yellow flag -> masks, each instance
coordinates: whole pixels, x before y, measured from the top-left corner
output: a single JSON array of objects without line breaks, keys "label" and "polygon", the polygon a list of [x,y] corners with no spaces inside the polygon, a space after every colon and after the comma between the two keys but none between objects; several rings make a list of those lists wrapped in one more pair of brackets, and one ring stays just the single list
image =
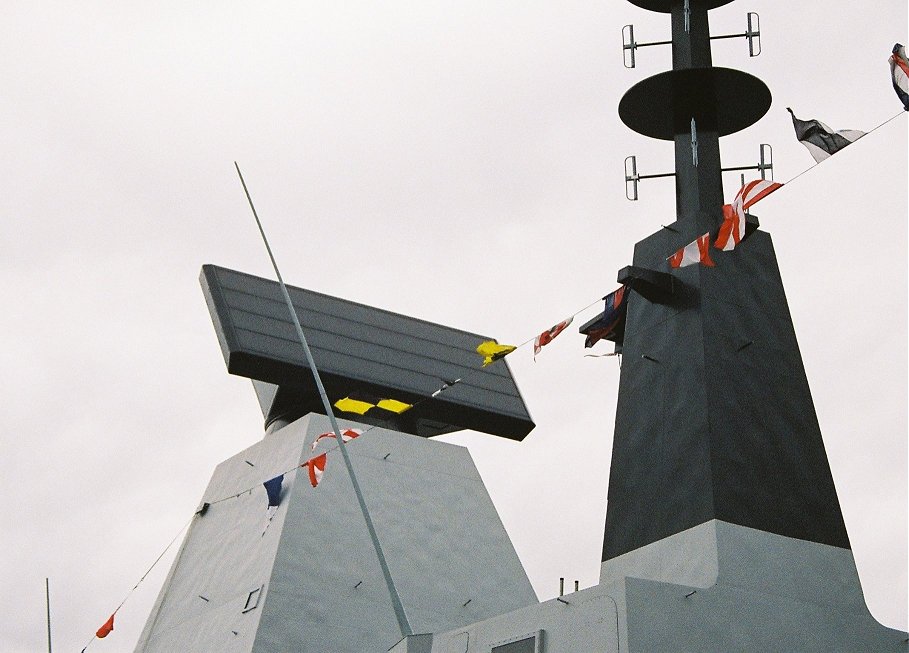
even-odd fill
[{"label": "yellow flag", "polygon": [[349,412],[363,415],[370,409],[376,406],[375,404],[355,399],[348,397],[339,400],[333,405],[338,409],[345,412]]},{"label": "yellow flag", "polygon": [[408,410],[413,407],[411,404],[392,399],[382,399],[375,405],[379,408],[400,414]]},{"label": "yellow flag", "polygon": [[335,402],[334,406],[342,411],[363,415],[373,408],[377,407],[395,413],[400,414],[410,409],[414,405],[393,399],[380,399],[379,397],[363,396],[356,398],[349,396]]},{"label": "yellow flag", "polygon": [[490,340],[482,342],[476,349],[477,353],[484,357],[483,366],[484,367],[505,356],[515,350],[517,346],[499,344],[494,340]]}]

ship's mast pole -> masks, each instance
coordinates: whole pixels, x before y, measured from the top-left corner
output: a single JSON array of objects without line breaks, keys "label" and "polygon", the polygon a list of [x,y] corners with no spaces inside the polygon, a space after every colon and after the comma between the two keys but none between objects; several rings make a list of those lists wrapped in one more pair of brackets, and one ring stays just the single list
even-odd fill
[{"label": "ship's mast pole", "polygon": [[335,416],[302,328],[285,284],[279,270],[262,225],[239,167],[235,161],[235,166],[273,267],[306,359],[311,371],[324,407],[332,427],[343,458],[360,508],[362,513],[388,589],[395,614],[402,636],[407,636],[413,634],[390,571],[348,453]]}]

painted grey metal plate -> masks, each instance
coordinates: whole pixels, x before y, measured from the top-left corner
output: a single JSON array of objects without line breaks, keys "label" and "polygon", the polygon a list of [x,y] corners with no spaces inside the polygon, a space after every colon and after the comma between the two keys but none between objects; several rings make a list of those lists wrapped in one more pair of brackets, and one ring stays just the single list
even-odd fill
[{"label": "painted grey metal plate", "polygon": [[[210,509],[194,518],[136,648],[136,653],[216,652],[233,653],[384,653],[401,637],[380,567],[340,452],[328,445],[325,473],[317,487],[312,487],[306,468],[299,467],[312,455],[310,442],[333,427],[324,416],[310,415],[267,437],[219,464],[202,498]],[[536,596],[467,448],[341,420],[340,428],[360,428],[365,432],[346,446],[411,627],[419,633],[450,630],[536,604]],[[270,509],[262,481],[284,473],[279,505]],[[407,653],[429,653],[432,636],[414,637]]]},{"label": "painted grey metal plate", "polygon": [[[535,427],[505,360],[483,368],[475,349],[486,337],[296,287],[287,287],[331,402],[354,393],[366,393],[416,404],[405,416],[412,420],[421,419],[520,440]],[[294,387],[311,402],[311,411],[321,413],[314,383],[278,282],[217,266],[204,265],[200,279],[229,373],[281,386]],[[429,398],[445,381],[459,378],[463,380],[436,398]]]}]

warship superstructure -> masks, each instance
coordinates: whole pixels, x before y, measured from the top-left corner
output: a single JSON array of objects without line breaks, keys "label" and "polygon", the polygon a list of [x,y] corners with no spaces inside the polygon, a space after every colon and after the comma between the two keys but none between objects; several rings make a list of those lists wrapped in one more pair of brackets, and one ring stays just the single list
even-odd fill
[{"label": "warship superstructure", "polygon": [[[599,584],[539,603],[467,450],[429,437],[466,428],[520,441],[535,427],[504,359],[482,369],[474,348],[489,338],[292,287],[291,298],[332,402],[354,395],[393,399],[414,407],[404,412],[367,410],[361,415],[339,414],[341,427],[364,433],[347,444],[406,616],[409,632],[402,633],[344,467],[329,455],[329,467],[316,485],[306,467],[316,437],[334,430],[318,398],[277,283],[224,268],[204,266],[201,281],[229,372],[252,378],[265,418],[265,438],[218,466],[137,645],[137,653],[226,651],[241,653],[587,653],[638,651],[906,651],[908,634],[877,624],[865,605],[770,237],[752,217],[746,238],[732,251],[710,251],[716,265],[669,269],[666,256],[721,225],[724,196],[719,139],[753,125],[768,111],[772,96],[763,82],[744,72],[712,66],[707,12],[732,0],[630,0],[642,9],[665,13],[671,20],[673,69],[644,80],[627,91],[618,108],[624,124],[642,134],[675,144],[676,220],[636,244],[632,264],[619,270],[618,279],[628,290],[625,330],[611,336],[623,354]],[[271,507],[264,504],[261,482],[283,474],[280,493]]]}]

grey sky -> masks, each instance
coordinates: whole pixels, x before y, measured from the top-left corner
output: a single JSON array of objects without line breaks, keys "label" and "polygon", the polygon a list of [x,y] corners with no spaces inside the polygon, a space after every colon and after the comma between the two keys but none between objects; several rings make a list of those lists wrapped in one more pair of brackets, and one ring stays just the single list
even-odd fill
[{"label": "grey sky", "polygon": [[[203,262],[270,277],[272,272],[231,163],[239,160],[288,283],[518,343],[615,289],[615,271],[630,262],[633,243],[675,218],[672,181],[644,182],[638,203],[624,200],[622,160],[636,153],[641,174],[671,171],[672,146],[636,135],[618,121],[617,102],[634,82],[671,67],[668,48],[643,48],[634,71],[622,67],[620,27],[633,22],[639,41],[668,39],[668,20],[624,2],[395,2],[387,3],[9,2],[2,9],[0,260],[3,459],[0,649],[15,653],[44,647],[44,576],[51,578],[56,650],[80,650],[194,510],[215,464],[261,437],[261,416],[249,381],[227,375],[197,280]],[[876,618],[889,626],[907,628],[907,115],[902,115],[766,199],[755,210],[774,244],[867,602]],[[560,575],[589,587],[597,579],[619,367],[615,358],[583,358],[582,340],[572,328],[547,347],[534,363],[527,347],[508,359],[538,427],[521,445],[469,432],[445,438],[468,445],[541,599],[556,595]],[[745,40],[715,41],[714,63],[751,72],[770,86],[775,102],[764,120],[721,142],[724,166],[756,163],[759,142],[773,145],[777,180],[787,181],[814,163],[794,137],[786,107],[836,128],[869,130],[900,111],[885,61],[894,42],[909,39],[904,1],[789,3],[751,0],[711,11],[712,33],[742,32],[747,10],[761,14],[764,52],[749,60]],[[169,564],[166,559],[118,614],[115,633],[89,651],[131,651]],[[726,175],[726,195],[733,197],[739,178]]]}]

